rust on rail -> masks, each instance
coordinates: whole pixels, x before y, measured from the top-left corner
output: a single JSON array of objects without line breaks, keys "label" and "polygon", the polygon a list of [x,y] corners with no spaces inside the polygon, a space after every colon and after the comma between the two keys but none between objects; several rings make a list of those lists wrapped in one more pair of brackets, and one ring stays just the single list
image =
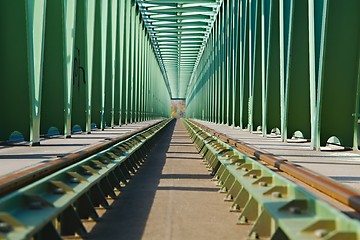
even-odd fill
[{"label": "rust on rail", "polygon": [[102,143],[98,143],[87,148],[50,161],[49,162],[10,174],[0,179],[0,197],[5,195],[29,184],[33,182],[51,174],[63,168],[71,165],[93,155],[110,147],[126,139],[143,131],[160,123],[162,121],[156,121],[155,123],[141,128],[129,133],[123,134],[108,141]]},{"label": "rust on rail", "polygon": [[252,146],[242,141],[235,139],[201,124],[190,120],[195,125],[233,147],[243,153],[257,160],[260,160],[268,164],[297,179],[315,189],[348,206],[360,213],[360,195],[356,190],[348,187],[330,178],[303,167],[295,165],[292,162]]}]

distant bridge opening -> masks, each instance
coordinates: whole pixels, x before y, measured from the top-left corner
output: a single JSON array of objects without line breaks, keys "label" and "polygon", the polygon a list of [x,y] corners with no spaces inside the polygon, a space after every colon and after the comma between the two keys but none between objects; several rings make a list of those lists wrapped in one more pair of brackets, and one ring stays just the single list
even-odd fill
[{"label": "distant bridge opening", "polygon": [[186,104],[185,99],[172,99],[171,102],[171,117],[177,118],[181,118],[185,117],[186,108]]}]

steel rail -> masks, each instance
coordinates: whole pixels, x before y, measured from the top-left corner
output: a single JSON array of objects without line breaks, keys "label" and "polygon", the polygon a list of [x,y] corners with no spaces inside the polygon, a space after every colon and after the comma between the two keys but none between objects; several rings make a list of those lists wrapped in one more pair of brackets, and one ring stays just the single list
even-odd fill
[{"label": "steel rail", "polygon": [[114,145],[161,123],[163,121],[158,121],[153,124],[143,127],[132,132],[123,134],[108,141],[103,143],[98,143],[90,147],[81,150],[53,160],[49,162],[42,164],[38,166],[31,167],[21,171],[13,173],[0,179],[0,197],[10,193],[20,188],[28,185],[57,171],[80,161],[99,152],[109,148]]},{"label": "steel rail", "polygon": [[360,223],[357,219],[353,219],[345,213],[315,195],[307,189],[301,187],[272,168],[260,161],[255,155],[261,156],[257,153],[251,154],[245,153],[229,141],[224,135],[214,131],[209,132],[207,127],[202,128],[200,124],[196,124],[192,121],[185,120],[186,127],[199,152],[204,158],[204,162],[208,167],[221,189],[220,192],[226,194],[224,200],[232,202],[231,211],[240,213],[237,224],[252,224],[248,239],[302,239],[306,240],[313,239],[360,239]]},{"label": "steel rail", "polygon": [[96,207],[109,208],[108,198],[117,199],[116,189],[119,193],[138,170],[144,161],[151,146],[155,139],[154,136],[162,132],[165,127],[172,120],[166,119],[155,124],[138,133],[115,144],[82,160],[63,168],[20,189],[0,198],[0,239],[34,239],[38,240],[47,239],[61,239],[65,236],[77,236],[86,237],[88,233],[83,223],[89,220],[97,221],[99,217]]},{"label": "steel rail", "polygon": [[189,120],[190,122],[235,148],[239,151],[249,155],[258,160],[265,162],[269,165],[278,169],[317,190],[318,190],[336,200],[352,208],[358,212],[360,212],[360,194],[355,190],[341,184],[330,178],[303,167],[296,166],[291,162],[285,159],[280,158],[270,153],[252,146],[240,140],[230,137],[225,134],[216,131],[206,126],[194,121]]}]

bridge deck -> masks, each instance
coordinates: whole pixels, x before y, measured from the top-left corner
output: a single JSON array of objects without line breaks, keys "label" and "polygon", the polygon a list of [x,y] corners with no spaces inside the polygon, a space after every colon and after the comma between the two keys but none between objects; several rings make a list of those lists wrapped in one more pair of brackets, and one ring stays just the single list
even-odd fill
[{"label": "bridge deck", "polygon": [[360,155],[358,151],[317,151],[311,150],[309,142],[289,142],[287,143],[281,142],[280,138],[264,137],[260,134],[251,133],[225,125],[216,124],[204,121],[200,121],[194,120],[210,128],[234,138],[239,139],[253,146],[291,161],[296,164],[297,164],[334,179],[355,189],[360,190],[360,179],[359,175],[360,169]]},{"label": "bridge deck", "polygon": [[24,142],[13,145],[4,145],[0,146],[0,162],[1,166],[0,171],[0,179],[21,170],[25,170],[30,167],[33,167],[66,155],[89,147],[105,141],[111,138],[117,137],[123,134],[128,133],[157,122],[157,120],[148,121],[130,124],[119,127],[111,128],[107,128],[103,131],[97,130],[92,131],[91,134],[75,134],[70,138],[56,137],[44,139],[41,140],[40,146],[35,146],[29,147],[28,143]]},{"label": "bridge deck", "polygon": [[114,202],[110,210],[105,213],[101,222],[98,223],[90,234],[89,239],[200,239],[245,239],[250,229],[249,226],[236,225],[237,219],[237,214],[229,212],[230,204],[223,201],[224,195],[218,193],[219,188],[215,185],[210,176],[181,121],[177,120],[176,124],[172,123],[152,150],[148,158],[123,192],[119,195],[119,199]]},{"label": "bridge deck", "polygon": [[[101,221],[96,224],[90,232],[89,239],[214,239],[221,238],[232,239],[245,239],[249,232],[251,226],[236,225],[238,214],[230,213],[229,209],[231,204],[223,201],[224,195],[218,193],[219,188],[215,185],[210,176],[181,121],[177,121],[170,124],[156,144],[144,164],[130,182],[128,186],[121,192],[118,199],[112,202],[110,209],[104,213]],[[198,122],[220,132],[239,139],[265,151],[275,154],[303,166],[330,177],[359,190],[360,186],[358,173],[360,169],[360,155],[353,151],[316,151],[310,150],[309,143],[283,143],[277,138],[265,138],[258,134],[254,134],[227,126],[215,124],[203,121]],[[70,139],[57,138],[44,140],[41,146],[37,147],[18,146],[0,148],[1,175],[38,164],[55,158],[91,145],[142,127],[150,122],[144,122],[102,131],[95,131],[92,135],[79,134]]]}]

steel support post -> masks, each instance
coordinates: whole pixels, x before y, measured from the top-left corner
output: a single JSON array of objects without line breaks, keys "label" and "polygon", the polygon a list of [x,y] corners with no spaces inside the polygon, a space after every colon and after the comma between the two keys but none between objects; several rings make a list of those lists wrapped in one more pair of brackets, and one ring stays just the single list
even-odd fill
[{"label": "steel support post", "polygon": [[[311,46],[310,61],[315,64],[315,68],[311,74],[312,78],[312,92],[317,89],[316,106],[311,108],[316,111],[316,116],[311,118],[313,122],[312,127],[317,129],[312,131],[313,135],[313,147],[317,149],[328,141],[357,149],[358,147],[358,120],[359,84],[360,76],[359,72],[360,46],[360,2],[355,0],[344,1],[340,2],[331,0],[324,0],[322,3],[318,2],[311,2],[309,17],[315,26],[310,28],[312,31],[309,37]],[[312,104],[315,98],[312,94]]]},{"label": "steel support post", "polygon": [[41,132],[46,135],[61,134],[67,137],[71,137],[71,117],[72,99],[74,50],[76,14],[76,1],[52,1],[47,3],[45,35],[44,50],[44,54],[43,85],[42,89],[43,93],[43,105],[41,111]]},{"label": "steel support post", "polygon": [[94,45],[94,37],[95,15],[95,10],[96,4],[95,0],[89,0],[85,2],[85,27],[84,31],[85,37],[85,60],[84,58],[85,66],[84,72],[86,84],[86,105],[85,109],[86,113],[86,119],[85,128],[87,133],[91,133],[92,106],[91,108],[92,96],[92,91],[93,71],[93,67]]}]

